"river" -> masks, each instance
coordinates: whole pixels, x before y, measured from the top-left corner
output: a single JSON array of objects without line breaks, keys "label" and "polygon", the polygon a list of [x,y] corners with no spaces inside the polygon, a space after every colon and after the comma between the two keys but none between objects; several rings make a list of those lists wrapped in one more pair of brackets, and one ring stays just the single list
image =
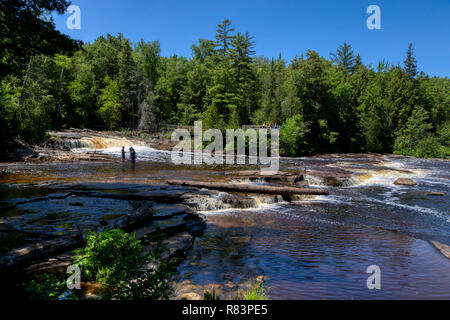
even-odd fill
[{"label": "river", "polygon": [[[205,206],[202,211],[208,219],[205,234],[198,238],[186,261],[179,267],[177,279],[199,290],[214,284],[222,285],[221,293],[225,298],[234,290],[256,276],[264,275],[270,298],[275,299],[450,299],[450,260],[434,247],[431,240],[450,246],[450,162],[442,160],[422,160],[404,157],[373,155],[344,155],[319,156],[304,158],[281,158],[281,170],[300,170],[310,172],[350,172],[347,182],[338,188],[328,186],[315,174],[305,176],[311,186],[325,188],[330,191],[330,196],[310,197],[291,202],[261,203],[257,208],[218,208]],[[161,184],[167,179],[177,178],[207,180],[224,180],[229,172],[247,167],[175,166],[171,164],[170,153],[145,147],[136,147],[138,162],[136,166],[120,161],[120,148],[111,148],[98,151],[113,157],[111,162],[45,163],[29,163],[1,164],[0,168],[11,173],[1,180],[2,200],[26,196],[48,186],[75,182],[96,184],[117,183],[134,185]],[[381,290],[369,290],[367,286],[367,267],[377,265],[381,271]],[[393,183],[399,177],[411,178],[418,184],[412,187],[398,186]],[[432,196],[429,192],[442,192],[445,196]],[[10,217],[0,216],[0,221],[9,221]],[[24,190],[17,186],[28,186]],[[14,219],[22,218],[19,213]]]}]

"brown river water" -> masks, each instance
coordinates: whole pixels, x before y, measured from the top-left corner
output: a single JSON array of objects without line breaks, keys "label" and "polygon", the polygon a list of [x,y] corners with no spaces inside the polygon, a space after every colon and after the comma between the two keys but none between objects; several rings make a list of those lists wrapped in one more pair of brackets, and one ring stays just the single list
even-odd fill
[{"label": "brown river water", "polygon": [[[326,155],[313,157],[281,160],[281,170],[316,172],[350,173],[346,183],[340,187],[327,187],[317,175],[305,175],[311,186],[329,189],[330,196],[309,197],[292,202],[261,203],[255,208],[230,208],[220,205],[219,199],[199,199],[199,209],[208,219],[206,232],[197,239],[185,262],[180,265],[177,276],[180,283],[188,283],[194,292],[220,284],[222,297],[226,298],[253,278],[263,275],[271,299],[450,299],[450,260],[434,247],[431,240],[450,246],[450,162],[441,160],[422,160],[393,156],[367,155]],[[54,193],[56,188],[69,184],[86,184],[93,188],[107,189],[109,185],[120,186],[122,192],[145,189],[149,184],[160,185],[167,179],[180,179],[210,181],[226,181],[228,173],[249,168],[245,166],[234,167],[176,166],[171,164],[169,153],[137,146],[138,162],[135,167],[119,160],[120,151],[117,147],[100,151],[111,156],[111,162],[81,163],[23,163],[1,164],[0,169],[11,172],[0,181],[0,200],[4,202]],[[64,232],[64,226],[86,220],[88,214],[121,214],[131,209],[110,199],[98,204],[89,212],[72,212],[64,201],[56,201],[50,209],[37,204],[20,207],[14,212],[0,215],[0,223],[34,231],[43,230],[52,233]],[[381,290],[369,290],[366,283],[369,275],[366,271],[370,265],[379,265],[381,272]],[[414,179],[418,185],[413,187],[396,186],[392,183],[399,177]],[[443,197],[427,195],[432,191],[445,193]]]}]

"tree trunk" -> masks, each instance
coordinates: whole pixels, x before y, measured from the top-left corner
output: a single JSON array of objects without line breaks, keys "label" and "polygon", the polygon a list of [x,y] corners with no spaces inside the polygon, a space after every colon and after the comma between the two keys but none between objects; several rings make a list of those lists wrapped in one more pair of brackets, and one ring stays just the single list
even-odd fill
[{"label": "tree trunk", "polygon": [[257,185],[234,184],[220,183],[200,182],[192,181],[172,180],[168,180],[167,183],[171,185],[177,185],[190,187],[211,189],[220,191],[233,192],[255,193],[264,194],[289,195],[329,195],[328,191],[320,189],[304,188],[287,187],[275,186]]}]

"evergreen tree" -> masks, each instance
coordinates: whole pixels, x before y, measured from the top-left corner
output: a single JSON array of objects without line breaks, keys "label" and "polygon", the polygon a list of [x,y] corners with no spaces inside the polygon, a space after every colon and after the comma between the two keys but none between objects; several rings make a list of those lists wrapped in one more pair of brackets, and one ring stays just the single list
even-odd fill
[{"label": "evergreen tree", "polygon": [[222,23],[218,25],[218,28],[216,32],[216,44],[215,44],[218,49],[219,53],[224,57],[226,57],[230,52],[230,45],[235,36],[231,35],[231,33],[235,31],[235,29],[231,27],[231,23],[232,22],[227,19],[222,22]]},{"label": "evergreen tree", "polygon": [[416,78],[417,74],[417,61],[415,57],[414,56],[414,50],[413,45],[411,42],[408,47],[406,60],[404,62],[404,70],[406,73],[409,79],[413,79]]},{"label": "evergreen tree", "polygon": [[335,63],[343,70],[348,73],[354,72],[356,67],[355,64],[357,60],[356,60],[353,49],[352,48],[350,44],[344,43],[343,45],[339,46],[339,47],[336,53],[330,53],[333,59],[332,59],[334,63]]}]

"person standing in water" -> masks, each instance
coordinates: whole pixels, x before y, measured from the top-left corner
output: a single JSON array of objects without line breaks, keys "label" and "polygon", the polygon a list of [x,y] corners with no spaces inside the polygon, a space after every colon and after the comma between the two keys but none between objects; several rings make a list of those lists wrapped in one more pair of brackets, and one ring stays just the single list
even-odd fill
[{"label": "person standing in water", "polygon": [[122,160],[126,160],[126,156],[125,147],[123,146],[121,151],[122,155]]},{"label": "person standing in water", "polygon": [[130,159],[133,165],[134,163],[135,165],[136,157],[136,153],[133,147],[130,147]]}]

